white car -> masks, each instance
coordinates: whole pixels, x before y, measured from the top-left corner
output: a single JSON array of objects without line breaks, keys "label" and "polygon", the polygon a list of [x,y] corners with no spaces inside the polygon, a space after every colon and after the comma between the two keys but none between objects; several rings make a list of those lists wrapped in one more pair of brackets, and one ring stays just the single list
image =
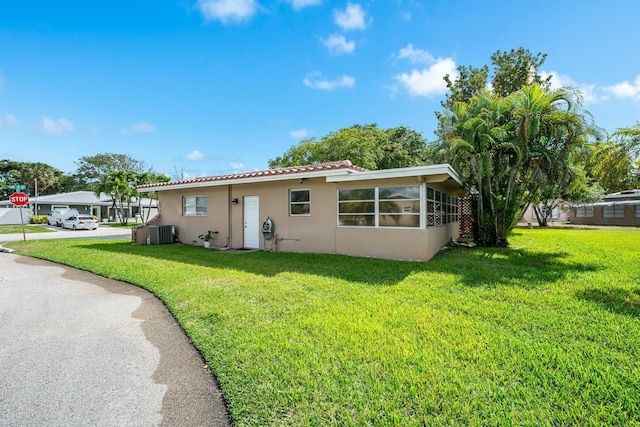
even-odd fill
[{"label": "white car", "polygon": [[75,215],[70,217],[69,217],[62,220],[62,228],[67,228],[75,230],[81,229],[94,230],[98,228],[99,224],[97,220],[93,217],[89,215]]},{"label": "white car", "polygon": [[59,227],[62,226],[62,221],[67,218],[79,214],[79,212],[75,209],[56,209],[51,212],[48,217],[47,222],[50,225],[54,225]]}]

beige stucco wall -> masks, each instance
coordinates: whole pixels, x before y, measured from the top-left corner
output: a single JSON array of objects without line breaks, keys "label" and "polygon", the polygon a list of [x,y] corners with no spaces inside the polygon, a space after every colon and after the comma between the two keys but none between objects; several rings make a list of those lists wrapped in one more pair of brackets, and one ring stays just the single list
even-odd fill
[{"label": "beige stucco wall", "polygon": [[[259,196],[259,217],[261,223],[267,216],[271,218],[275,226],[275,233],[279,239],[276,244],[279,251],[334,253],[335,241],[333,231],[336,225],[335,202],[336,184],[326,183],[324,178],[305,179],[301,184],[297,179],[293,180],[237,185],[232,186],[232,198],[238,198],[240,204],[232,207],[232,247],[239,248],[243,246],[244,240],[243,210],[242,201],[245,196]],[[290,189],[310,189],[310,216],[289,216],[289,193]],[[264,249],[264,240],[260,237],[260,248]],[[272,242],[267,242],[267,246],[271,248]]]},{"label": "beige stucco wall", "polygon": [[[337,189],[356,188],[367,188],[380,186],[421,185],[417,178],[328,183],[324,177],[306,179],[300,183],[298,177],[290,180],[255,183],[249,183],[192,189],[163,190],[158,193],[161,211],[160,219],[157,225],[176,225],[178,240],[185,244],[203,245],[197,236],[211,229],[220,232],[211,245],[216,246],[225,246],[229,237],[229,247],[242,248],[244,244],[244,218],[243,201],[245,196],[259,196],[259,216],[260,224],[267,217],[271,218],[275,225],[276,240],[266,242],[266,249],[291,252],[335,253],[393,259],[420,260],[429,260],[452,238],[457,238],[459,231],[458,223],[428,229],[410,228],[384,228],[338,227],[337,210]],[[310,189],[310,216],[289,216],[289,193],[290,189]],[[182,216],[182,196],[207,195],[207,216]],[[260,249],[265,249],[265,240],[260,236]],[[439,184],[428,184],[434,188],[445,191]],[[231,205],[231,199],[238,199],[238,205]],[[138,243],[145,242],[138,237]]]},{"label": "beige stucco wall", "polygon": [[[220,232],[212,241],[212,245],[224,246],[229,235],[228,222],[229,212],[228,189],[225,185],[221,187],[211,187],[163,191],[159,192],[159,203],[161,207],[160,219],[155,225],[176,225],[176,233],[178,241],[185,244],[200,245],[204,243],[197,237],[209,230]],[[207,195],[207,216],[182,216],[182,196],[200,196]]]}]

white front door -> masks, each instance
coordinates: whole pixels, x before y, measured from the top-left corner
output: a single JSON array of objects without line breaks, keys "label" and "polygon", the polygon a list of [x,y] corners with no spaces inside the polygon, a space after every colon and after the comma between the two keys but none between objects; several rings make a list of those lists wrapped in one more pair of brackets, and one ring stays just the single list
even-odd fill
[{"label": "white front door", "polygon": [[260,237],[259,216],[259,196],[245,196],[243,200],[244,212],[244,248],[251,248],[255,249],[259,248]]}]

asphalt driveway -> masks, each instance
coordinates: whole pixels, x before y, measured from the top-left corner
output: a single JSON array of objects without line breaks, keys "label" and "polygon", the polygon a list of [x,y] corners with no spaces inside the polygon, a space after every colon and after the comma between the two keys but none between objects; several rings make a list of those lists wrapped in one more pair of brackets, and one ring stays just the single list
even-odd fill
[{"label": "asphalt driveway", "polygon": [[137,287],[48,262],[6,253],[0,253],[0,426],[230,426],[222,396],[204,362],[163,304],[151,294]]}]

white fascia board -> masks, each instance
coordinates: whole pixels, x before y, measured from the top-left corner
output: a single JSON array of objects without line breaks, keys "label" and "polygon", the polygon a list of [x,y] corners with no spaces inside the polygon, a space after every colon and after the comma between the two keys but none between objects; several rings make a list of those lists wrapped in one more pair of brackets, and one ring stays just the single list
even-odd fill
[{"label": "white fascia board", "polygon": [[143,192],[152,191],[164,191],[208,187],[232,185],[237,185],[255,183],[262,183],[289,180],[294,180],[323,177],[342,176],[361,172],[350,169],[336,169],[334,170],[327,170],[307,172],[292,173],[264,174],[259,176],[243,178],[207,181],[193,182],[171,185],[148,187],[142,188],[138,190]]},{"label": "white fascia board", "polygon": [[457,174],[449,164],[440,164],[436,165],[403,168],[378,170],[373,171],[359,172],[344,176],[335,176],[327,177],[327,182],[345,182],[386,179],[427,176],[434,175],[440,175],[445,174],[462,186],[462,182]]}]

